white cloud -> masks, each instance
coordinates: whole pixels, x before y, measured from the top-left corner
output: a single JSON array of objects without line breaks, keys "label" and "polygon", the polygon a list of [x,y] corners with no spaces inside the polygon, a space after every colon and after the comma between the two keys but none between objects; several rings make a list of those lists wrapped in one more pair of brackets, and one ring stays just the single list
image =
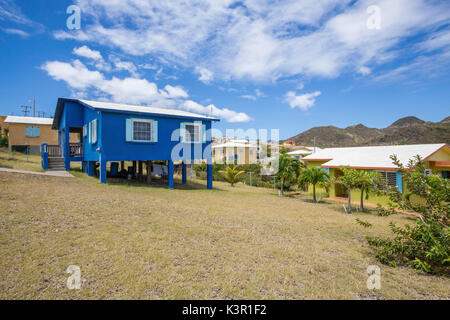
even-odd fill
[{"label": "white cloud", "polygon": [[84,46],[76,48],[73,49],[73,53],[79,56],[84,57],[90,59],[102,61],[104,59],[103,58],[100,52],[96,50],[93,50],[88,47],[85,44]]},{"label": "white cloud", "polygon": [[246,114],[241,112],[237,112],[226,108],[221,109],[212,104],[205,106],[199,104],[191,100],[187,100],[181,104],[182,108],[187,110],[193,112],[210,115],[216,117],[220,117],[226,119],[230,122],[247,122],[253,120]]},{"label": "white cloud", "polygon": [[196,67],[195,70],[195,72],[199,74],[199,80],[206,84],[210,83],[213,79],[213,73],[209,70],[205,68],[200,67]]},{"label": "white cloud", "polygon": [[291,108],[295,108],[297,107],[304,111],[306,111],[315,105],[315,101],[318,96],[321,95],[321,91],[315,91],[315,92],[298,95],[297,96],[295,92],[291,91],[286,94],[285,99],[287,101]]},{"label": "white cloud", "polygon": [[137,67],[132,62],[128,61],[123,61],[119,58],[114,56],[110,56],[109,59],[114,65],[115,71],[128,71],[133,77],[137,77],[138,76]]},{"label": "white cloud", "polygon": [[[22,13],[20,7],[15,4],[14,0],[0,0],[0,21],[6,21],[8,26],[7,28],[0,28],[5,32],[12,34],[16,34],[23,37],[27,37],[34,33],[40,33],[45,29],[44,26],[39,23],[33,21],[26,16]],[[16,28],[11,25],[20,25],[20,29]],[[21,30],[25,27],[28,31]]]},{"label": "white cloud", "polygon": [[70,63],[55,61],[49,61],[43,64],[41,68],[47,72],[54,79],[66,82],[72,89],[76,90],[76,95],[86,97],[93,95],[104,100],[110,100],[115,102],[141,105],[142,104],[165,108],[178,108],[205,114],[209,114],[211,110],[213,115],[224,119],[230,122],[246,122],[252,119],[244,113],[231,110],[227,108],[219,108],[213,105],[203,106],[191,100],[187,100],[189,96],[186,90],[179,86],[166,85],[163,89],[159,89],[156,84],[145,79],[133,78],[132,77],[122,78],[113,77],[107,80],[101,72],[89,70],[80,60],[75,60]]},{"label": "white cloud", "polygon": [[29,33],[20,29],[10,28],[2,28],[3,31],[7,33],[12,34],[18,35],[25,38],[25,37],[29,37],[30,35]]},{"label": "white cloud", "polygon": [[363,75],[369,75],[371,73],[371,69],[369,67],[363,66],[359,68],[358,73],[362,74]]},{"label": "white cloud", "polygon": [[77,89],[85,89],[91,86],[95,86],[95,85],[104,81],[104,77],[100,72],[96,71],[92,71],[88,70],[86,66],[82,62],[78,60],[74,60],[71,64],[63,62],[55,61],[49,61],[45,63],[42,67],[50,76],[56,80],[62,80],[66,82],[70,87]]},{"label": "white cloud", "polygon": [[421,76],[425,76],[431,78],[439,76],[444,70],[450,70],[450,51],[444,51],[444,52],[430,56],[420,56],[407,63],[405,63],[393,69],[378,73],[373,79],[376,81],[389,83],[395,81],[403,80],[412,83],[418,83],[422,82]]},{"label": "white cloud", "polygon": [[25,25],[30,25],[34,23],[22,13],[19,7],[15,4],[13,0],[1,0],[0,3],[0,20],[9,21],[20,24]]},{"label": "white cloud", "polygon": [[167,96],[173,98],[181,98],[185,99],[189,96],[187,92],[182,88],[178,86],[175,86],[167,85],[164,87],[166,94],[167,92]]},{"label": "white cloud", "polygon": [[246,99],[252,100],[256,100],[257,98],[264,97],[264,93],[260,90],[259,89],[255,89],[255,94],[253,95],[248,94],[244,95],[242,95],[239,97]]},{"label": "white cloud", "polygon": [[257,89],[255,89],[255,95],[258,97],[263,97],[264,95],[264,94],[261,90]]},{"label": "white cloud", "polygon": [[[326,77],[335,77],[350,70],[358,70],[359,66],[370,65],[374,68],[402,55],[402,51],[394,52],[402,42],[446,23],[450,17],[450,4],[445,2],[418,0],[361,0],[357,2],[349,0],[310,0],[277,2],[276,7],[270,0],[246,1],[236,6],[232,0],[184,2],[151,2],[134,0],[120,1],[92,0],[77,0],[85,16],[92,16],[79,32],[69,33],[61,31],[54,34],[58,39],[73,38],[83,41],[92,41],[121,50],[126,53],[138,56],[152,55],[163,58],[171,63],[188,67],[202,65],[194,70],[206,84],[214,78],[229,79],[248,79],[260,81],[269,81],[284,77],[300,75]],[[369,30],[366,23],[369,16],[366,11],[368,5],[377,5],[381,10],[382,25],[380,30]],[[131,23],[114,23],[127,20]]]},{"label": "white cloud", "polygon": [[252,100],[256,100],[256,97],[252,95],[241,95],[240,97],[245,99]]},{"label": "white cloud", "polygon": [[94,62],[90,64],[94,64],[97,69],[104,71],[111,71],[111,65],[105,61],[103,57],[99,51],[90,49],[90,48],[85,45],[85,46],[74,48],[72,52],[74,54],[81,57],[86,58],[93,61]]},{"label": "white cloud", "polygon": [[439,32],[437,32],[433,34],[419,45],[419,48],[426,51],[432,51],[448,47],[450,46],[450,29],[446,29]]}]

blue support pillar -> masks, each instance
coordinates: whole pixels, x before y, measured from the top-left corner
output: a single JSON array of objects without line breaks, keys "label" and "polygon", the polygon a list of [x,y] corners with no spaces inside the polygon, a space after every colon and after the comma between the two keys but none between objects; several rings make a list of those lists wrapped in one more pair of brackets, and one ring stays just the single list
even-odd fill
[{"label": "blue support pillar", "polygon": [[102,183],[106,183],[107,179],[107,161],[101,160],[100,163],[100,175],[99,173],[100,178],[100,182]]},{"label": "blue support pillar", "polygon": [[41,161],[42,169],[47,170],[48,168],[48,145],[47,143],[43,143],[41,146]]},{"label": "blue support pillar", "polygon": [[93,176],[94,174],[94,166],[95,162],[91,161],[88,161],[87,172],[87,173],[89,176]]},{"label": "blue support pillar", "polygon": [[64,130],[64,154],[65,170],[68,171],[70,170],[70,129],[66,127]]},{"label": "blue support pillar", "polygon": [[175,188],[174,187],[174,183],[173,179],[174,173],[174,169],[173,160],[169,160],[168,169],[168,187],[171,189]]},{"label": "blue support pillar", "polygon": [[187,182],[187,169],[186,164],[184,161],[182,164],[182,184],[186,184]]},{"label": "blue support pillar", "polygon": [[82,161],[82,172],[85,173],[86,173],[86,162],[84,161]]},{"label": "blue support pillar", "polygon": [[212,169],[212,165],[213,164],[209,163],[207,165],[207,189],[213,189],[213,178]]}]

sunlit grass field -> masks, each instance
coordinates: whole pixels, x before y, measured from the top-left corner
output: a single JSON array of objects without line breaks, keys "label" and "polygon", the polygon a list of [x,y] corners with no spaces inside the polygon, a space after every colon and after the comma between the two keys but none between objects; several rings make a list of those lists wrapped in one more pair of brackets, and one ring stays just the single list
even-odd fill
[{"label": "sunlit grass field", "polygon": [[[280,299],[449,299],[450,279],[443,277],[431,276],[406,268],[394,268],[382,265],[374,258],[365,240],[365,234],[389,236],[388,224],[391,220],[399,224],[413,223],[413,217],[402,215],[381,218],[372,212],[349,215],[344,213],[341,204],[327,203],[313,204],[308,196],[279,197],[272,189],[252,188],[239,184],[233,188],[224,183],[215,183],[216,190],[206,190],[203,181],[189,181],[188,185],[182,187],[177,177],[174,191],[157,182],[153,185],[132,185],[113,179],[106,185],[102,185],[95,179],[74,171],[75,179],[0,172],[0,197],[1,203],[0,228],[0,299]],[[66,286],[67,276],[66,270],[69,265],[78,265],[81,270],[82,283],[80,290],[69,290]],[[376,264],[381,268],[381,290],[367,290],[367,266]],[[374,225],[366,230],[354,221],[357,217]]]},{"label": "sunlit grass field", "polygon": [[41,155],[27,155],[22,153],[16,152],[11,152],[6,148],[0,148],[0,167],[12,169],[41,172],[45,171],[41,167]]}]

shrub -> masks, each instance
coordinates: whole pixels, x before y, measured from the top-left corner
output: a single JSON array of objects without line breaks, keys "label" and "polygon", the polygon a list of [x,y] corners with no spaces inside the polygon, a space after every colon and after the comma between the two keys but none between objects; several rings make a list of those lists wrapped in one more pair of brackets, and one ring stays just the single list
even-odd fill
[{"label": "shrub", "polygon": [[8,147],[8,138],[7,136],[4,136],[0,137],[0,147]]},{"label": "shrub", "polygon": [[[384,192],[391,198],[390,211],[384,212],[385,215],[391,213],[396,209],[418,212],[420,216],[412,226],[399,227],[391,222],[390,228],[396,237],[389,239],[367,236],[368,243],[374,248],[376,257],[382,262],[393,266],[406,265],[416,268],[428,273],[450,274],[450,239],[449,220],[450,204],[450,182],[438,175],[424,175],[425,168],[419,156],[409,162],[406,170],[395,156],[391,156],[394,162],[402,173],[408,193],[403,194],[396,188],[389,188]],[[423,201],[411,201],[412,195],[420,197]]]}]

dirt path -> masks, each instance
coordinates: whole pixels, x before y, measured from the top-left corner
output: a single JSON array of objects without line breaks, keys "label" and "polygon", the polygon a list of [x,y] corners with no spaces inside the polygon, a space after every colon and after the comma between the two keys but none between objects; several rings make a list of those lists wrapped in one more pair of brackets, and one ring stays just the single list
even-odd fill
[{"label": "dirt path", "polygon": [[38,172],[22,170],[11,169],[7,168],[1,168],[0,166],[0,171],[17,173],[28,174],[42,175],[49,176],[65,177],[69,178],[73,178],[73,175],[66,171],[54,171]]}]

